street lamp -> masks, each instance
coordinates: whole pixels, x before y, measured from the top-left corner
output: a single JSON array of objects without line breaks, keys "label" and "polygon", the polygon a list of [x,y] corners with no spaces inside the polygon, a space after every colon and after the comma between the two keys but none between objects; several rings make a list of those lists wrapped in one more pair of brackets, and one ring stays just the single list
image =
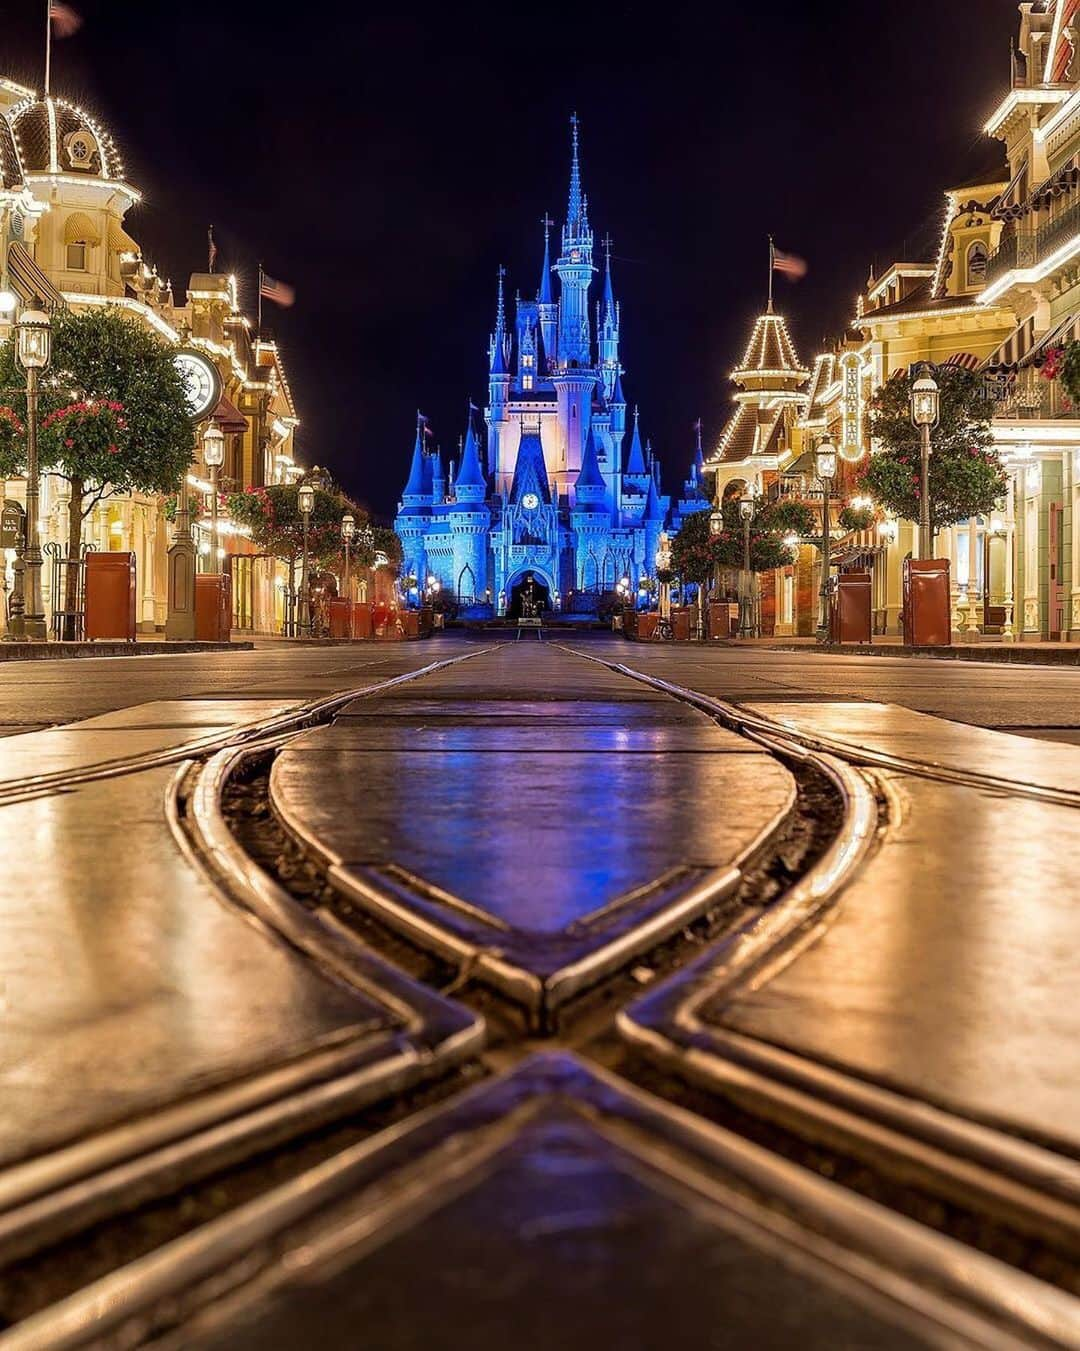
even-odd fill
[{"label": "street lamp", "polygon": [[344,546],[345,562],[343,585],[343,590],[346,601],[350,599],[350,549],[356,530],[356,524],[355,517],[350,513],[345,513],[341,521],[341,534]]},{"label": "street lamp", "polygon": [[822,574],[820,594],[821,606],[818,634],[819,641],[827,641],[829,633],[829,580],[831,565],[831,535],[830,504],[831,484],[836,475],[837,455],[835,446],[826,438],[818,446],[815,453],[815,469],[822,486]]},{"label": "street lamp", "polygon": [[312,625],[308,579],[309,561],[309,533],[310,519],[314,509],[315,497],[315,488],[309,483],[305,483],[298,488],[298,505],[302,520],[303,537],[302,544],[301,607],[300,623],[302,632],[311,637]]},{"label": "street lamp", "polygon": [[225,437],[216,423],[210,422],[203,436],[203,454],[204,462],[210,472],[211,492],[211,535],[212,571],[216,572],[220,571],[218,528],[218,475],[225,458]]},{"label": "street lamp", "polygon": [[753,637],[755,628],[754,622],[751,577],[751,526],[755,513],[755,503],[752,496],[746,495],[739,499],[739,515],[743,530],[743,566],[740,586],[739,609],[739,637]]},{"label": "street lamp", "polygon": [[[17,639],[45,640],[47,636],[41,580],[42,558],[38,525],[39,488],[38,439],[38,406],[40,373],[49,366],[52,337],[51,322],[47,313],[38,307],[23,312],[18,321],[16,351],[19,363],[27,373],[27,473],[23,586],[21,606],[13,605],[11,636]],[[69,566],[74,566],[78,560],[69,560]]]},{"label": "street lamp", "polygon": [[932,368],[929,364],[923,364],[918,378],[914,383],[911,396],[911,415],[913,423],[920,431],[920,460],[921,466],[920,485],[919,548],[920,558],[927,559],[931,557],[933,550],[929,489],[929,469],[931,450],[931,430],[940,420],[940,389],[933,377]]}]

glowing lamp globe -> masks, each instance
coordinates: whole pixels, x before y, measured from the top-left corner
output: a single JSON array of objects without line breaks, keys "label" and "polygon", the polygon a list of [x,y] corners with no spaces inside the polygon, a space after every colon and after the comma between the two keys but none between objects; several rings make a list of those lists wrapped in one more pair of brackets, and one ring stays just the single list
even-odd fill
[{"label": "glowing lamp globe", "polygon": [[203,440],[203,456],[206,466],[210,468],[219,468],[224,464],[225,448],[225,438],[220,429],[215,424],[211,424],[204,433]]},{"label": "glowing lamp globe", "polygon": [[314,510],[315,492],[314,487],[309,484],[303,484],[298,490],[298,506],[301,513],[305,516],[310,516]]},{"label": "glowing lamp globe", "polygon": [[831,481],[836,476],[837,460],[837,454],[835,446],[827,440],[819,445],[815,453],[815,464],[817,477],[825,482]]},{"label": "glowing lamp globe", "polygon": [[18,321],[17,328],[18,335],[17,352],[19,361],[24,369],[45,369],[50,361],[52,330],[48,314],[41,310],[32,309],[23,312]]},{"label": "glowing lamp globe", "polygon": [[350,513],[346,513],[342,518],[341,523],[341,535],[344,540],[350,541],[355,537],[356,527],[355,517]]},{"label": "glowing lamp globe", "polygon": [[931,427],[936,425],[940,416],[940,388],[931,373],[930,367],[923,366],[921,374],[913,385],[911,397],[911,412],[913,424],[919,427]]},{"label": "glowing lamp globe", "polygon": [[744,523],[748,523],[753,519],[754,513],[754,502],[752,497],[744,496],[739,500],[739,510],[740,518]]},{"label": "glowing lamp globe", "polygon": [[722,534],[724,527],[724,521],[722,511],[716,509],[710,514],[709,523],[710,536],[717,537]]}]

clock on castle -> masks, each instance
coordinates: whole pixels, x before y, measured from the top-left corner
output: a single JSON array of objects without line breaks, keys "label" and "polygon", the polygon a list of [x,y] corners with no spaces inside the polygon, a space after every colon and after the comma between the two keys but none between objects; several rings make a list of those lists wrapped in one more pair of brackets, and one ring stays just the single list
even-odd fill
[{"label": "clock on castle", "polygon": [[506,613],[523,581],[530,576],[548,608],[587,612],[624,577],[636,588],[639,578],[653,575],[659,534],[677,528],[684,515],[710,506],[702,490],[700,436],[682,498],[675,504],[662,491],[659,463],[649,443],[642,443],[636,408],[626,452],[627,409],[619,351],[621,308],[614,295],[610,238],[604,238],[604,276],[591,325],[589,295],[595,276],[594,239],[582,186],[577,117],[571,119],[572,151],[568,204],[556,259],[552,262],[551,222],[545,216],[540,280],[534,298],[518,297],[512,321],[506,314],[503,268],[498,269],[496,323],[488,345],[488,400],[483,415],[487,436],[478,432],[471,410],[458,460],[445,465],[440,453],[427,451],[423,418],[418,423],[410,471],[394,526],[403,544],[405,574],[437,578],[444,593],[453,595],[468,613]]}]

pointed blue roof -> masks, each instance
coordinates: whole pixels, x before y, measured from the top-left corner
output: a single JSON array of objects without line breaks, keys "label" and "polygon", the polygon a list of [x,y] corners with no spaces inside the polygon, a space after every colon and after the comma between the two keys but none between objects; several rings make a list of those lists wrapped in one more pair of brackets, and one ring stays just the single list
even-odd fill
[{"label": "pointed blue roof", "polygon": [[498,272],[497,310],[495,331],[492,340],[492,351],[490,373],[494,375],[507,375],[506,354],[506,335],[504,285],[505,269],[500,265]]},{"label": "pointed blue roof", "polygon": [[664,513],[660,500],[655,479],[650,477],[648,493],[643,516],[643,521],[663,521]]},{"label": "pointed blue roof", "polygon": [[635,407],[634,416],[634,425],[631,445],[625,473],[633,475],[643,475],[647,473],[639,428],[639,411]]},{"label": "pointed blue roof", "polygon": [[590,427],[586,440],[582,465],[576,481],[576,486],[579,491],[583,487],[597,487],[606,490],[606,484],[600,469],[596,441],[593,429]]},{"label": "pointed blue roof", "polygon": [[573,234],[577,234],[581,220],[583,209],[579,155],[578,120],[576,113],[571,117],[572,139],[572,158],[567,217],[567,230]]},{"label": "pointed blue roof", "polygon": [[486,494],[486,483],[479,457],[477,442],[470,417],[459,469],[456,480],[456,488],[460,497],[461,488],[481,488]]},{"label": "pointed blue roof", "polygon": [[540,305],[554,305],[551,281],[549,234],[550,224],[548,218],[545,214],[544,223],[544,254],[540,284],[537,298]]},{"label": "pointed blue roof", "polygon": [[614,319],[615,300],[614,299],[611,266],[611,255],[610,238],[606,236],[605,241],[606,262],[604,284],[604,308],[605,318]]},{"label": "pointed blue roof", "polygon": [[540,434],[530,431],[523,434],[520,440],[510,492],[510,501],[517,505],[526,492],[535,492],[545,505],[551,505],[551,492]]},{"label": "pointed blue roof", "polygon": [[421,428],[418,426],[408,481],[404,490],[404,497],[416,497],[425,495],[425,478],[424,459]]}]

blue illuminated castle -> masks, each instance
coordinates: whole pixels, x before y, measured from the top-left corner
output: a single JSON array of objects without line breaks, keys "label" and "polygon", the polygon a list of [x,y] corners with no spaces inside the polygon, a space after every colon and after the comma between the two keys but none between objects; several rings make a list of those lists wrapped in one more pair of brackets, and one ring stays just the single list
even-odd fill
[{"label": "blue illuminated castle", "polygon": [[610,241],[606,239],[602,294],[595,307],[595,339],[590,321],[589,293],[596,271],[587,199],[582,190],[576,117],[572,119],[572,158],[568,206],[558,259],[551,264],[550,221],[544,220],[544,256],[536,298],[517,298],[512,328],[506,315],[503,268],[499,268],[496,319],[488,350],[489,379],[486,448],[480,444],[471,412],[457,463],[452,460],[447,471],[440,454],[427,451],[423,419],[418,425],[410,472],[394,525],[404,548],[404,572],[417,578],[421,590],[430,578],[467,606],[491,606],[502,613],[512,606],[516,590],[530,573],[552,607],[588,610],[591,600],[627,579],[631,588],[653,573],[660,532],[677,527],[683,515],[709,506],[702,491],[700,439],[683,498],[674,505],[662,492],[659,465],[647,441],[643,446],[636,408],[626,453],[627,411],[619,352],[621,316],[612,281]]}]

